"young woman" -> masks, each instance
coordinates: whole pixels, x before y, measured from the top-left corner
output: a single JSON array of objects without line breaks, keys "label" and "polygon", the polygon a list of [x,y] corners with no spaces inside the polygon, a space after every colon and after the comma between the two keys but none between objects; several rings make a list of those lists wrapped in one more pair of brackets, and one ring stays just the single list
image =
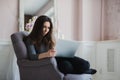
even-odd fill
[{"label": "young woman", "polygon": [[32,32],[26,37],[24,39],[27,49],[29,58],[31,60],[37,60],[50,57],[55,57],[56,59],[58,65],[58,69],[63,73],[65,74],[69,73],[74,74],[83,74],[81,73],[95,74],[96,72],[96,70],[92,69],[90,69],[90,67],[89,62],[77,57],[70,58],[56,57],[55,56],[56,52],[55,48],[54,50],[55,44],[55,42],[52,35],[53,31],[53,26],[50,18],[44,15],[43,15],[39,17],[38,17],[34,24]]}]

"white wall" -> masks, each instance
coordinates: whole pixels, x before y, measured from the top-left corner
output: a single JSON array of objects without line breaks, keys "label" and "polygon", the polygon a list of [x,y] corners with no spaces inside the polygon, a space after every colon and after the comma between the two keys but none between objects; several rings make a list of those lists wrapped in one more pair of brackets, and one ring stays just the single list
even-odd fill
[{"label": "white wall", "polygon": [[11,41],[0,41],[0,80],[20,80],[19,76],[19,72],[18,68],[15,54],[12,46]]},{"label": "white wall", "polygon": [[119,80],[120,78],[120,73],[119,75],[120,71],[120,61],[119,63],[120,59],[120,40],[113,40],[109,41],[102,41],[97,43],[96,52],[96,67],[98,72],[97,72],[96,76],[96,80]]},{"label": "white wall", "polygon": [[8,69],[9,63],[9,48],[8,44],[4,44],[3,42],[1,43],[0,44],[0,80],[6,80],[6,74]]},{"label": "white wall", "polygon": [[112,41],[108,40],[110,41],[83,41],[79,43],[81,43],[76,53],[76,56],[78,56],[89,61],[91,66],[91,68],[93,68],[97,70],[97,72],[94,76],[93,74],[93,80],[119,80],[120,78],[120,67],[119,69],[120,65],[120,61],[119,63],[120,59],[120,40],[110,40]]}]

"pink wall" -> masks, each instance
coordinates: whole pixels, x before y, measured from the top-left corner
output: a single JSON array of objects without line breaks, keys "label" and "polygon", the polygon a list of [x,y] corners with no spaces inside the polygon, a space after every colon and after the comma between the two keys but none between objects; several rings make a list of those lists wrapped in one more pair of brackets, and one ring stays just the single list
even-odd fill
[{"label": "pink wall", "polygon": [[65,39],[80,40],[87,41],[100,40],[101,35],[100,34],[100,30],[101,32],[100,28],[101,24],[100,26],[101,21],[100,23],[101,17],[101,0],[57,0],[57,5],[56,3],[57,7],[56,9],[57,13],[57,23],[58,21],[57,25],[59,30],[61,34],[64,34]]},{"label": "pink wall", "polygon": [[[119,28],[120,22],[120,0],[56,0],[56,10],[55,10],[57,13],[56,17],[57,25],[58,28],[60,33],[64,34],[65,39],[78,40],[89,41],[93,41],[93,40],[97,41],[101,40],[120,39],[120,26]],[[0,18],[0,40],[10,40],[10,35],[14,32],[18,31],[18,0],[0,0],[0,9],[1,13]]]},{"label": "pink wall", "polygon": [[10,40],[10,35],[14,32],[18,31],[18,0],[0,0],[0,40]]},{"label": "pink wall", "polygon": [[100,29],[101,25],[101,0],[83,0],[82,3],[82,40],[85,41],[96,41],[100,40],[101,36],[100,34],[101,28]]},{"label": "pink wall", "polygon": [[78,23],[78,11],[79,13],[78,8],[79,8],[78,5],[78,1],[80,0],[56,0],[56,4],[57,18],[57,26],[60,33],[63,34],[65,39],[69,39],[78,40],[78,26],[79,28]]},{"label": "pink wall", "polygon": [[78,7],[78,40],[80,40],[81,41],[83,36],[83,32],[82,28],[83,30],[82,24],[83,26],[82,21],[83,23],[82,19],[83,19],[82,15],[83,15],[82,11],[83,9],[82,10],[83,6],[82,2],[84,1],[80,0],[78,2],[79,6]]},{"label": "pink wall", "polygon": [[102,13],[103,17],[103,22],[102,20],[103,24],[103,40],[111,40],[120,39],[120,0],[102,0],[103,2],[103,9],[102,7],[103,11],[103,15]]},{"label": "pink wall", "polygon": [[64,34],[66,40],[67,39],[77,40],[90,41],[94,41],[107,40],[111,40],[120,39],[120,0],[57,0],[57,9],[56,7],[57,15],[57,20],[58,24],[57,25],[61,34]]},{"label": "pink wall", "polygon": [[81,36],[83,41],[93,41],[108,40],[113,40],[120,39],[120,0],[82,0],[82,11],[81,9],[82,17],[82,21],[81,19],[82,25],[81,25],[82,27],[82,36]]}]

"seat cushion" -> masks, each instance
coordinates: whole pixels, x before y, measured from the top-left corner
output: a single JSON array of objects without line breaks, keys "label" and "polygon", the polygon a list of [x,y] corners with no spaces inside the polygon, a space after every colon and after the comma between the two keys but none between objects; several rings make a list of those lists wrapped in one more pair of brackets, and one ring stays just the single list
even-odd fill
[{"label": "seat cushion", "polygon": [[92,80],[92,75],[90,74],[68,74],[66,75],[64,80]]}]

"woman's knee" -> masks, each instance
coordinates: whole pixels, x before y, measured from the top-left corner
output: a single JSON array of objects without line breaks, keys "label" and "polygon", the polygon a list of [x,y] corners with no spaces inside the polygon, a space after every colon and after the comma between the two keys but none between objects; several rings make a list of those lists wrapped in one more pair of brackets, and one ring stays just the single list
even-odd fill
[{"label": "woman's knee", "polygon": [[61,72],[65,74],[70,73],[72,73],[74,71],[73,68],[72,64],[68,61],[63,61],[65,60],[62,61],[58,63],[58,67]]},{"label": "woman's knee", "polygon": [[74,57],[73,63],[77,66],[83,68],[87,69],[91,66],[90,65],[88,61],[78,57]]}]

